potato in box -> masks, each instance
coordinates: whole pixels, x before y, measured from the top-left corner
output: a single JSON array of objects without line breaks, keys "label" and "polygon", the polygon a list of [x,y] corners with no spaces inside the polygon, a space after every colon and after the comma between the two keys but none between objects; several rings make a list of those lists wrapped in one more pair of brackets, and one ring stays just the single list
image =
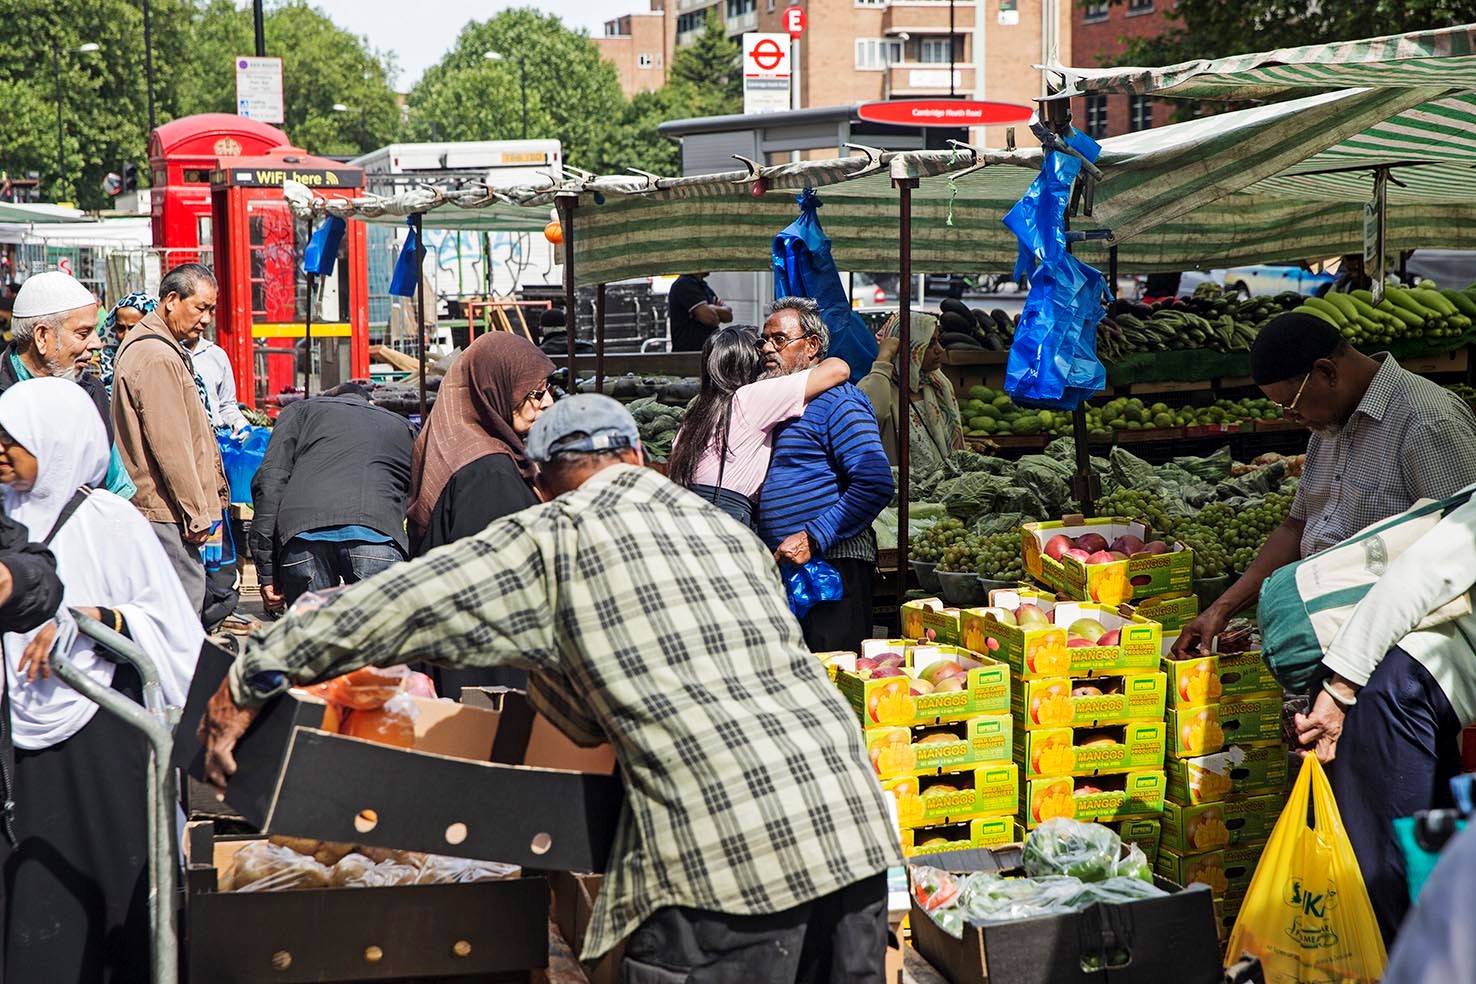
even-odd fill
[{"label": "potato in box", "polygon": [[911,776],[882,781],[882,788],[893,795],[897,801],[899,825],[903,828],[927,826],[973,819],[982,816],[1013,815],[1019,808],[1019,786],[1018,769],[1012,762],[960,772],[924,777]]},{"label": "potato in box", "polygon": [[911,775],[935,774],[980,765],[1011,761],[1013,718],[1008,713],[976,716],[961,721],[920,728],[896,727],[878,727],[866,731],[866,740],[872,763],[879,777],[885,779]]},{"label": "potato in box", "polygon": [[1035,679],[1012,679],[1011,684],[1011,711],[1016,715],[1017,725],[1027,730],[1068,727],[1096,727],[1142,720],[1155,721],[1164,719],[1166,676],[1160,672],[1139,674],[1085,678],[1058,677]]},{"label": "potato in box", "polygon": [[960,645],[959,609],[949,606],[937,597],[906,602],[900,606],[900,617],[902,634],[909,639],[938,644]]},{"label": "potato in box", "polygon": [[1184,886],[1197,883],[1209,886],[1216,898],[1239,899],[1244,898],[1265,845],[1264,840],[1256,843],[1230,846],[1206,852],[1185,854],[1166,849],[1161,849],[1154,870],[1160,875]]},{"label": "potato in box", "polygon": [[1090,777],[1056,777],[1030,780],[1024,783],[1022,821],[1029,830],[1047,820],[1060,816],[1083,821],[1115,820],[1136,817],[1156,817],[1163,811],[1166,781],[1162,770],[1146,770]]},{"label": "potato in box", "polygon": [[1134,770],[1163,768],[1165,754],[1165,724],[1161,721],[1144,721],[1098,728],[1021,730],[1014,737],[1015,759],[1025,779],[1065,775],[1085,776]]},{"label": "potato in box", "polygon": [[1284,792],[1289,778],[1289,753],[1280,740],[1256,745],[1235,744],[1218,753],[1190,758],[1167,758],[1168,798],[1181,805],[1191,806],[1221,801],[1232,795]]},{"label": "potato in box", "polygon": [[1008,667],[955,646],[918,645],[909,645],[905,655],[911,666],[884,666],[859,670],[865,655],[849,666],[840,659],[836,684],[856,712],[864,728],[883,726],[914,726],[966,719],[977,715],[1003,713],[1009,710]]},{"label": "potato in box", "polygon": [[1027,523],[1021,528],[1024,569],[1036,580],[1075,599],[1116,605],[1138,598],[1191,590],[1194,564],[1192,551],[1180,543],[1157,539],[1147,524],[1122,517],[1084,518],[1077,516],[1054,522]]},{"label": "potato in box", "polygon": [[964,646],[1006,663],[1020,677],[1084,676],[1158,671],[1162,629],[1155,623],[1132,614],[1129,609],[1082,602],[1061,602],[1043,599],[1009,608],[1003,605],[963,610],[961,615]]},{"label": "potato in box", "polygon": [[1169,802],[1164,804],[1161,848],[1182,854],[1189,854],[1219,849],[1228,846],[1264,842],[1270,835],[1286,801],[1283,794],[1265,794],[1188,807]]}]

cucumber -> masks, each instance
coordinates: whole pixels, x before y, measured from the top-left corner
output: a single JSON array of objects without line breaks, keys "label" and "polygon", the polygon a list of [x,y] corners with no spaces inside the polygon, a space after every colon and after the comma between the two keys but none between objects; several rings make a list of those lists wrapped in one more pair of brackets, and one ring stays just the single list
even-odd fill
[{"label": "cucumber", "polygon": [[1291,313],[1311,315],[1323,320],[1331,326],[1340,330],[1343,326],[1337,323],[1329,312],[1321,308],[1310,307],[1304,303],[1304,304],[1292,310]]},{"label": "cucumber", "polygon": [[1440,292],[1445,298],[1453,304],[1460,314],[1476,320],[1476,300],[1464,292],[1447,289]]},{"label": "cucumber", "polygon": [[1432,307],[1445,317],[1455,316],[1460,313],[1452,302],[1439,290],[1433,287],[1416,287],[1416,296],[1421,303],[1428,307]]},{"label": "cucumber", "polygon": [[1386,297],[1378,306],[1378,310],[1390,315],[1397,319],[1405,330],[1422,331],[1425,327],[1425,319],[1392,302],[1386,291]]},{"label": "cucumber", "polygon": [[1391,287],[1386,289],[1385,296],[1395,306],[1426,321],[1439,313],[1426,306],[1421,299],[1416,298],[1413,292]]},{"label": "cucumber", "polygon": [[1307,297],[1303,302],[1303,306],[1325,311],[1329,316],[1330,323],[1339,328],[1345,328],[1350,326],[1350,322],[1341,309],[1336,305],[1323,298]]},{"label": "cucumber", "polygon": [[1345,294],[1329,292],[1321,299],[1337,307],[1341,311],[1345,319],[1352,323],[1357,323],[1360,319],[1359,310],[1351,297]]}]

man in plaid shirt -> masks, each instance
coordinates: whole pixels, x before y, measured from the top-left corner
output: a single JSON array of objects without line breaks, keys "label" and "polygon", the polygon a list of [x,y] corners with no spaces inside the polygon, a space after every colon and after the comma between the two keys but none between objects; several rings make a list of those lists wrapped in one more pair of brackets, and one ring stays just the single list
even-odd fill
[{"label": "man in plaid shirt", "polygon": [[628,984],[679,981],[698,968],[720,981],[881,981],[886,937],[886,867],[900,863],[897,837],[854,717],[805,645],[768,551],[711,505],[640,465],[639,437],[628,411],[608,398],[585,395],[559,402],[539,419],[527,443],[547,503],[492,523],[484,532],[354,586],[313,612],[287,619],[253,642],[214,697],[202,726],[209,779],[222,788],[235,767],[231,750],[261,704],[290,686],[307,684],[361,667],[425,660],[452,667],[515,666],[530,671],[530,700],[578,741],[611,740],[627,789],[626,805],[582,957],[595,960],[629,935],[623,971]]}]

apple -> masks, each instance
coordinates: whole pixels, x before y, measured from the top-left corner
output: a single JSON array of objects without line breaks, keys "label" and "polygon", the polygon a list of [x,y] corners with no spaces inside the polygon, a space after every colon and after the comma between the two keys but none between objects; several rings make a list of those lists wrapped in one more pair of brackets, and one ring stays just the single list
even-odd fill
[{"label": "apple", "polygon": [[1108,551],[1115,561],[1124,561],[1129,559],[1128,555],[1124,553],[1114,550]]},{"label": "apple", "polygon": [[1029,627],[1047,626],[1051,623],[1048,616],[1038,605],[1026,603],[1020,606],[1015,612],[1015,616],[1021,628]]},{"label": "apple", "polygon": [[1067,648],[1089,648],[1095,645],[1088,640],[1078,637],[1070,637],[1067,641]]},{"label": "apple", "polygon": [[892,677],[902,677],[906,675],[900,667],[891,666],[881,666],[871,672],[871,678],[876,679]]},{"label": "apple", "polygon": [[1111,550],[1130,556],[1142,551],[1144,547],[1144,540],[1132,534],[1125,534],[1115,539],[1111,545]]},{"label": "apple", "polygon": [[1103,696],[1102,692],[1098,687],[1084,684],[1073,687],[1072,697]]},{"label": "apple", "polygon": [[1050,538],[1045,545],[1044,552],[1051,559],[1059,561],[1062,554],[1073,546],[1071,538],[1063,534],[1059,534]]},{"label": "apple", "polygon": [[1099,794],[1105,791],[1101,788],[1088,784],[1084,784],[1076,789],[1074,795],[1080,795]]},{"label": "apple", "polygon": [[931,693],[933,692],[933,684],[925,679],[917,679],[910,682],[910,692],[912,696],[919,696]]},{"label": "apple", "polygon": [[1166,542],[1162,540],[1156,540],[1146,543],[1143,548],[1143,551],[1149,554],[1158,555],[1164,554],[1169,552],[1169,548]]},{"label": "apple", "polygon": [[1095,644],[1105,632],[1105,627],[1095,619],[1083,617],[1072,622],[1068,628],[1068,634],[1080,637]]},{"label": "apple", "polygon": [[1107,550],[1109,546],[1108,542],[1102,535],[1095,533],[1086,533],[1077,537],[1074,544],[1076,548],[1084,550],[1090,553]]},{"label": "apple", "polygon": [[1078,548],[1074,548],[1067,551],[1064,555],[1072,558],[1083,564],[1088,563],[1091,555],[1088,551]]},{"label": "apple", "polygon": [[1112,629],[1102,634],[1097,640],[1097,645],[1102,646],[1120,646],[1121,629]]},{"label": "apple", "polygon": [[965,690],[967,685],[967,678],[966,674],[959,674],[949,676],[937,683],[934,687],[933,693],[956,692]]},{"label": "apple", "polygon": [[957,663],[945,660],[941,660],[930,664],[920,672],[919,677],[930,685],[935,685],[943,679],[951,676],[968,673],[965,669]]},{"label": "apple", "polygon": [[1120,558],[1105,549],[1093,552],[1086,562],[1089,565],[1109,564],[1114,562]]},{"label": "apple", "polygon": [[904,657],[902,653],[890,652],[882,655],[876,658],[877,667],[887,667],[900,668],[904,662]]},{"label": "apple", "polygon": [[855,665],[857,672],[869,672],[877,668],[879,664],[876,658],[862,656],[857,659]]},{"label": "apple", "polygon": [[998,623],[1002,625],[1016,626],[1018,623],[1014,614],[1011,610],[1000,608],[992,608],[988,610],[990,615]]}]

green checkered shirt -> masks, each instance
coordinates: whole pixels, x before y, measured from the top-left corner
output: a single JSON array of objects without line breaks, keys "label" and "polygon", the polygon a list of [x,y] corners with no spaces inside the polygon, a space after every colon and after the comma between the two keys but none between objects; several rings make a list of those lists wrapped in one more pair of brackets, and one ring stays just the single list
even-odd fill
[{"label": "green checkered shirt", "polygon": [[280,671],[302,685],[360,667],[424,660],[452,667],[518,666],[531,671],[530,699],[577,740],[611,737],[628,795],[582,957],[592,960],[609,950],[659,907],[678,905],[732,914],[773,913],[813,900],[901,862],[898,841],[854,716],[805,645],[768,552],[757,539],[705,502],[650,470],[617,465],[598,474],[575,492],[492,523],[485,531],[352,586],[319,610],[285,620],[254,640],[232,669],[233,694],[242,705],[261,702],[242,682],[264,671]]}]

